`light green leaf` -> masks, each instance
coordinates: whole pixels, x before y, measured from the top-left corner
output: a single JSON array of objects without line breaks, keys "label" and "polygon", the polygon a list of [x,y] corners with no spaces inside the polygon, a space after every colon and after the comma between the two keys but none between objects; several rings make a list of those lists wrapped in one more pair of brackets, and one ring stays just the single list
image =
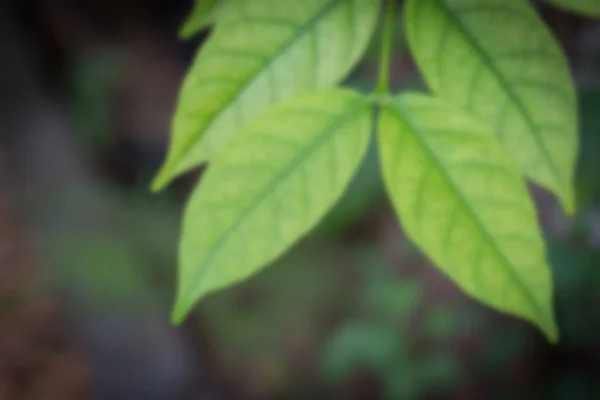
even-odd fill
[{"label": "light green leaf", "polygon": [[536,182],[558,195],[566,211],[573,212],[574,198],[572,179],[578,150],[576,96],[566,60],[559,46],[528,0],[408,0],[406,12],[407,35],[414,57],[431,89],[437,94],[468,110],[493,128],[523,172]]},{"label": "light green leaf", "polygon": [[212,36],[201,50],[184,82],[173,125],[172,139],[166,163],[153,184],[154,191],[161,189],[174,177],[196,165],[212,159],[229,139],[249,122],[274,104],[300,93],[334,85],[344,78],[365,51],[378,16],[380,0],[305,0],[299,1],[253,0],[234,2],[225,20],[220,20]]},{"label": "light green leaf", "polygon": [[551,306],[552,289],[550,271],[536,213],[523,179],[499,142],[481,122],[440,100],[420,95],[404,95],[382,109],[379,124],[379,137],[384,181],[403,227],[409,236],[429,257],[440,268],[468,294],[494,308],[526,319],[539,326],[552,342],[558,338]]},{"label": "light green leaf", "polygon": [[229,6],[232,0],[196,0],[192,11],[180,29],[179,36],[183,39],[188,39],[194,36],[200,32],[209,28],[218,19],[220,14]]},{"label": "light green leaf", "polygon": [[547,2],[552,4],[562,9],[586,16],[600,18],[600,0],[546,0]]},{"label": "light green leaf", "polygon": [[182,237],[180,244],[180,267],[178,297],[173,316],[175,323],[183,318],[196,301],[208,293],[233,284],[248,277],[277,258],[316,225],[325,214],[340,198],[351,180],[368,148],[371,126],[371,106],[360,94],[340,89],[329,89],[314,93],[301,95],[278,105],[259,117],[224,147],[222,154],[208,169],[200,185],[192,194],[184,217]]}]

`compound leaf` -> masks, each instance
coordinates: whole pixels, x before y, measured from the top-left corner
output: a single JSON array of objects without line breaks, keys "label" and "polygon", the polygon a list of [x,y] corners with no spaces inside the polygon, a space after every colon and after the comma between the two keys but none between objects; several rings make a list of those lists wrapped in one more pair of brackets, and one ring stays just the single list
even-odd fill
[{"label": "compound leaf", "polygon": [[371,128],[371,106],[364,97],[352,91],[340,89],[329,89],[295,97],[272,108],[251,123],[224,147],[221,155],[208,169],[201,183],[192,194],[184,217],[180,247],[180,267],[178,297],[172,319],[177,323],[184,317],[195,302],[208,293],[243,280],[273,261],[316,225],[342,195],[356,171],[368,148]]},{"label": "compound leaf", "polygon": [[436,265],[440,268],[468,294],[496,309],[524,318],[540,327],[552,342],[558,337],[551,307],[551,276],[535,210],[522,177],[503,147],[485,125],[461,110],[442,101],[422,95],[407,94],[382,109],[379,122],[379,141],[384,179],[390,197],[405,231]]},{"label": "compound leaf", "polygon": [[376,22],[380,5],[380,0],[298,0],[292,1],[270,0],[233,1],[227,12],[227,18],[220,19],[211,37],[200,51],[183,85],[173,124],[172,139],[167,160],[153,184],[153,190],[160,190],[174,177],[196,165],[212,159],[232,136],[254,118],[274,104],[300,93],[334,85],[344,78],[366,49]]},{"label": "compound leaf", "polygon": [[591,17],[600,18],[600,0],[546,0],[547,2],[552,4],[562,9],[586,16]]},{"label": "compound leaf", "polygon": [[567,62],[559,46],[528,0],[408,0],[406,11],[407,36],[415,59],[431,89],[438,95],[458,104],[491,126],[523,172],[536,182],[558,195],[566,212],[573,212],[574,198],[572,179],[578,150],[576,94]]}]

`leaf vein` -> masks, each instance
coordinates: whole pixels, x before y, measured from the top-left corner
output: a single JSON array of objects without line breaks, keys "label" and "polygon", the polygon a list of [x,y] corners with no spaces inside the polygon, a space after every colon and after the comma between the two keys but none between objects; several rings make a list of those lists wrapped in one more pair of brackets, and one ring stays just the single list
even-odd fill
[{"label": "leaf vein", "polygon": [[508,258],[493,239],[493,235],[489,231],[487,227],[470,205],[472,203],[467,200],[452,176],[447,172],[438,156],[427,140],[417,133],[419,126],[413,122],[409,115],[403,106],[399,106],[401,111],[397,113],[399,118],[405,121],[414,133],[414,137],[419,142],[425,153],[431,161],[430,168],[435,165],[443,178],[447,183],[451,191],[462,205],[477,227],[482,236],[493,250],[504,269],[514,282],[519,288],[521,293],[537,315],[541,321],[546,321],[546,316],[538,304],[533,298],[531,294],[526,290],[526,286],[516,271],[511,268],[511,264]]},{"label": "leaf vein", "polygon": [[340,115],[332,122],[320,137],[315,138],[315,140],[304,148],[278,175],[277,179],[273,179],[267,186],[254,197],[233,224],[227,228],[214,243],[204,258],[202,264],[193,272],[192,281],[199,281],[206,272],[207,268],[210,264],[221,248],[233,234],[236,230],[269,195],[288,177],[295,171],[299,169],[303,171],[305,159],[318,148],[323,145],[334,136],[340,126],[357,117],[358,110],[365,107],[364,101],[362,99],[348,104],[347,111]]},{"label": "leaf vein", "polygon": [[[485,65],[493,74],[502,88],[518,110],[525,123],[529,126],[534,140],[541,151],[557,187],[562,188],[562,182],[560,178],[559,170],[554,160],[551,156],[544,142],[541,137],[542,133],[532,118],[527,108],[513,89],[505,76],[497,67],[479,41],[464,24],[458,16],[457,12],[450,7],[444,0],[436,0],[441,9],[446,13],[448,17],[454,24],[469,43]],[[502,7],[494,7],[492,8],[502,9]]]}]

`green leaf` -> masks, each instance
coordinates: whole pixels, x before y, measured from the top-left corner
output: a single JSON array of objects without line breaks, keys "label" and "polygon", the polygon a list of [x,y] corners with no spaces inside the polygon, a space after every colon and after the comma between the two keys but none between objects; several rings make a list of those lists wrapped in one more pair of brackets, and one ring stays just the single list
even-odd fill
[{"label": "green leaf", "polygon": [[567,11],[569,11],[589,17],[600,18],[600,0],[546,0],[547,2]]},{"label": "green leaf", "polygon": [[180,29],[179,34],[180,38],[185,39],[189,39],[202,31],[209,28],[219,17],[219,16],[230,4],[232,0],[196,0],[192,11]]},{"label": "green leaf", "polygon": [[403,96],[382,109],[379,124],[379,138],[384,180],[394,206],[405,230],[412,239],[429,257],[439,267],[469,295],[499,310],[527,319],[541,328],[552,342],[558,338],[551,306],[552,288],[545,247],[538,224],[535,210],[523,179],[501,145],[489,130],[482,123],[443,101],[421,95],[411,94]]},{"label": "green leaf", "polygon": [[576,94],[567,63],[561,49],[528,0],[408,0],[406,12],[407,35],[412,52],[428,84],[435,93],[459,105],[475,115],[492,127],[522,171],[534,181],[558,195],[566,211],[571,213],[574,209],[573,174],[578,150]]},{"label": "green leaf", "polygon": [[460,379],[461,373],[461,365],[458,358],[446,353],[435,353],[424,357],[418,361],[417,365],[414,367],[417,378],[422,387],[431,388],[435,388],[438,390],[456,383]]},{"label": "green leaf", "polygon": [[372,0],[305,0],[299,1],[254,0],[234,3],[225,20],[220,20],[212,36],[201,50],[184,82],[173,124],[172,140],[166,162],[152,186],[158,191],[177,175],[216,156],[223,145],[237,132],[249,122],[274,104],[300,93],[334,85],[344,78],[365,51],[378,16],[380,2]]},{"label": "green leaf", "polygon": [[341,197],[351,180],[368,148],[371,128],[371,106],[363,96],[349,90],[330,89],[295,97],[276,106],[251,123],[224,148],[222,154],[208,169],[201,183],[191,196],[184,218],[182,237],[180,244],[180,267],[178,297],[173,316],[175,322],[181,321],[195,302],[208,293],[225,287],[247,278],[277,258],[313,228],[326,213]]},{"label": "green leaf", "polygon": [[374,372],[384,371],[391,361],[398,357],[394,352],[396,344],[402,339],[395,331],[383,326],[360,322],[352,322],[343,326],[326,344],[323,353],[323,367],[327,378],[336,383],[342,382],[351,377],[354,372],[363,368],[367,368]]}]

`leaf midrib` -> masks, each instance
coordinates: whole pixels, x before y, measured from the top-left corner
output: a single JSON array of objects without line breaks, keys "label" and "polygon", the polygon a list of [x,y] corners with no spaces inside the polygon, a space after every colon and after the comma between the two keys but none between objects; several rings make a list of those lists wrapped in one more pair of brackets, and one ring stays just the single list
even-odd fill
[{"label": "leaf midrib", "polygon": [[[308,32],[309,34],[320,21],[320,20],[340,3],[346,0],[331,0],[321,8],[307,21],[305,25],[301,26],[287,41],[283,42],[279,49],[274,53],[272,57],[265,62],[261,63],[244,78],[240,79],[241,85],[230,98],[223,102],[223,107],[219,107],[219,111],[213,113],[206,121],[203,128],[195,131],[197,133],[189,137],[185,144],[181,147],[180,154],[187,154],[194,145],[198,138],[208,131],[225,106],[236,102],[246,91],[260,74],[260,72],[268,69],[281,55],[285,53],[301,38]],[[251,21],[250,17],[248,20]]]},{"label": "leaf midrib", "polygon": [[532,136],[542,153],[542,157],[546,160],[551,172],[556,188],[563,192],[563,186],[558,169],[547,148],[544,142],[541,138],[541,129],[533,120],[525,106],[518,95],[512,89],[510,83],[505,77],[503,73],[496,67],[491,58],[485,51],[483,47],[477,39],[466,27],[458,16],[444,0],[433,0],[443,10],[465,38],[471,45],[473,49],[479,56],[482,62],[492,73],[496,78],[498,83],[504,90],[507,95],[513,102],[533,134]]},{"label": "leaf midrib", "polygon": [[436,153],[425,139],[420,134],[419,124],[413,121],[410,115],[410,110],[406,110],[406,106],[397,101],[394,106],[389,107],[410,130],[432,162],[443,177],[448,183],[450,187],[476,224],[479,229],[483,234],[485,239],[497,255],[505,269],[519,288],[540,320],[545,326],[548,321],[544,313],[538,304],[527,290],[525,285],[519,275],[511,268],[511,264],[500,248],[496,244],[491,233],[487,229],[478,216],[470,206],[468,201],[457,187],[453,178],[449,175]]},{"label": "leaf midrib", "polygon": [[209,265],[222,247],[238,228],[253,212],[258,207],[263,203],[265,199],[301,165],[308,158],[314,153],[314,151],[334,136],[339,132],[338,128],[355,118],[363,117],[363,115],[357,111],[362,108],[366,109],[369,105],[363,98],[359,98],[348,104],[348,109],[330,124],[326,127],[321,135],[316,137],[314,142],[299,152],[292,162],[284,169],[278,175],[274,176],[270,183],[263,190],[258,193],[232,225],[224,231],[221,235],[214,243],[202,262],[193,275],[191,281],[198,282],[207,271]]}]

